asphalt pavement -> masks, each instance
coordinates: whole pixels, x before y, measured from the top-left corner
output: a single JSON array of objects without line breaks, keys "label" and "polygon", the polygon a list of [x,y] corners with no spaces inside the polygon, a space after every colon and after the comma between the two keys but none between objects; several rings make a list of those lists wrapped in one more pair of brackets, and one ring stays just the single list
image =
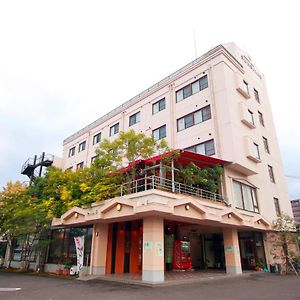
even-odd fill
[{"label": "asphalt pavement", "polygon": [[160,287],[150,287],[129,285],[99,281],[88,281],[86,282],[70,279],[19,273],[0,272],[0,299],[37,300],[48,300],[107,299],[124,299],[160,300],[169,299],[173,300],[180,299],[188,300],[192,299],[219,300],[231,300],[235,299],[244,300],[260,300],[264,299],[279,300],[300,299],[300,278],[293,275],[282,276],[275,274],[253,274],[239,277],[215,279],[208,281],[194,283],[181,285]]}]

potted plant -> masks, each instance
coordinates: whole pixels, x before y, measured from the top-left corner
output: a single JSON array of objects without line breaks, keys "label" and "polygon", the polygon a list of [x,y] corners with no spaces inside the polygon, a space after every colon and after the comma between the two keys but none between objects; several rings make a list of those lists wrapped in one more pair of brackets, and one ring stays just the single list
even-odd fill
[{"label": "potted plant", "polygon": [[63,271],[63,275],[68,276],[70,273],[70,269],[72,266],[73,265],[71,260],[69,259],[68,259],[64,261],[64,267],[62,273]]}]

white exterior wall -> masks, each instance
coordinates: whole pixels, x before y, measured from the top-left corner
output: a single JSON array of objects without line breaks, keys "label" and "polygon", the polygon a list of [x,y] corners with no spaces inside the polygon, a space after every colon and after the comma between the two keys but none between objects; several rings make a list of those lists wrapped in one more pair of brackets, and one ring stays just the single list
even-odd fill
[{"label": "white exterior wall", "polygon": [[[280,154],[264,77],[255,66],[251,68],[241,59],[241,54],[249,57],[233,44],[223,45],[231,52],[229,53],[222,47],[217,47],[209,52],[209,55],[202,57],[173,74],[148,90],[140,94],[139,99],[134,98],[133,104],[124,103],[124,109],[120,107],[116,109],[118,113],[110,112],[104,121],[98,120],[64,141],[64,169],[71,167],[75,170],[77,164],[83,161],[85,165],[90,165],[91,159],[95,154],[95,150],[98,145],[93,145],[93,136],[101,131],[102,138],[114,139],[116,135],[109,138],[109,128],[118,122],[120,123],[120,131],[126,131],[132,128],[137,132],[141,131],[148,135],[152,134],[152,130],[166,124],[167,130],[166,140],[171,148],[181,149],[213,139],[215,146],[215,157],[232,162],[231,166],[225,168],[225,185],[223,189],[233,206],[235,206],[232,187],[232,180],[236,179],[256,187],[260,212],[267,220],[271,221],[276,218],[276,214],[273,197],[278,198],[282,211],[292,215]],[[177,133],[177,119],[204,107],[209,104],[211,108],[212,118]],[[181,101],[176,104],[176,91],[207,74],[209,87]],[[166,98],[166,109],[152,116],[152,104],[163,98]],[[259,145],[261,161],[256,161],[248,158],[252,150],[250,145],[254,142]],[[253,112],[255,128],[251,128],[241,121],[246,118],[248,109]],[[129,127],[129,116],[139,111],[141,112],[139,123]],[[243,79],[248,83],[250,97],[245,97],[236,88],[242,88]],[[267,165],[273,166],[275,184],[270,181]],[[262,136],[268,139],[270,154],[265,153]],[[87,141],[86,149],[78,154],[78,144],[85,140]],[[263,114],[265,126],[261,125],[258,118],[258,110]],[[68,153],[72,146],[76,146],[75,155],[69,158]],[[253,87],[259,92],[260,104],[255,100]]]}]

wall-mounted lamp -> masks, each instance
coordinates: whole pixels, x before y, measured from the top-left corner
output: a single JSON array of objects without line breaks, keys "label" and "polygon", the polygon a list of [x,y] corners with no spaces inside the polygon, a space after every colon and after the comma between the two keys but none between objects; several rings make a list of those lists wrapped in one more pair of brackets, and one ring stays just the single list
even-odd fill
[{"label": "wall-mounted lamp", "polygon": [[227,216],[229,217],[227,218],[229,218],[233,217],[232,216],[231,212],[230,214],[229,212]]},{"label": "wall-mounted lamp", "polygon": [[121,211],[122,207],[122,206],[119,202],[116,207],[117,211]]},{"label": "wall-mounted lamp", "polygon": [[185,207],[186,210],[188,211],[190,208],[189,204],[186,204]]},{"label": "wall-mounted lamp", "polygon": [[78,213],[76,212],[74,216],[76,217],[74,218],[78,218]]},{"label": "wall-mounted lamp", "polygon": [[262,222],[259,220],[256,222],[259,224]]},{"label": "wall-mounted lamp", "polygon": [[98,238],[99,233],[97,232],[95,234]]}]

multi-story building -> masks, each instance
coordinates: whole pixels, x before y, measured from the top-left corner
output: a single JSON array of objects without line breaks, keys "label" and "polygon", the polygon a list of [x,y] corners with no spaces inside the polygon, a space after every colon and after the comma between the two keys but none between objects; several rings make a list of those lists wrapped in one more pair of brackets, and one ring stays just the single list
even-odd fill
[{"label": "multi-story building", "polygon": [[[91,164],[96,156],[95,150],[103,138],[114,139],[120,131],[132,130],[154,136],[158,140],[164,138],[172,149],[183,149],[216,159],[214,162],[226,161],[222,183],[221,192],[228,202],[226,207],[207,204],[207,201],[168,195],[155,191],[154,194],[114,199],[102,206],[96,206],[89,211],[74,209],[68,212],[60,219],[53,222],[53,226],[94,224],[93,234],[91,272],[100,274],[120,271],[111,267],[117,258],[110,258],[119,252],[118,243],[111,235],[116,234],[119,225],[111,225],[141,219],[143,226],[143,264],[142,268],[144,280],[157,281],[163,280],[164,263],[162,257],[166,220],[183,223],[181,231],[191,239],[201,236],[202,244],[194,242],[193,248],[206,253],[205,259],[199,254],[193,261],[201,260],[207,262],[210,268],[218,265],[216,254],[209,256],[209,249],[213,248],[216,241],[222,240],[227,272],[239,273],[243,269],[255,267],[258,262],[272,262],[265,237],[262,233],[270,228],[270,223],[282,212],[292,215],[283,168],[264,76],[256,66],[248,54],[241,50],[234,43],[218,46],[162,80],[63,141],[63,168],[75,170]],[[153,201],[157,207],[146,213],[144,204],[143,213],[137,214],[139,204],[138,197],[161,200]],[[185,205],[190,204],[195,210],[188,217],[185,210],[175,213],[178,203]],[[129,209],[124,216],[118,209],[110,213],[118,204],[124,205]],[[173,213],[160,209],[163,202]],[[100,246],[95,238],[103,233]],[[100,251],[102,258],[94,252]],[[133,205],[134,214],[129,208]],[[211,216],[218,216],[218,221]],[[202,223],[200,227],[194,225]]]},{"label": "multi-story building", "polygon": [[291,203],[293,214],[294,219],[297,230],[300,231],[300,199],[294,199],[296,200],[292,200]]}]

